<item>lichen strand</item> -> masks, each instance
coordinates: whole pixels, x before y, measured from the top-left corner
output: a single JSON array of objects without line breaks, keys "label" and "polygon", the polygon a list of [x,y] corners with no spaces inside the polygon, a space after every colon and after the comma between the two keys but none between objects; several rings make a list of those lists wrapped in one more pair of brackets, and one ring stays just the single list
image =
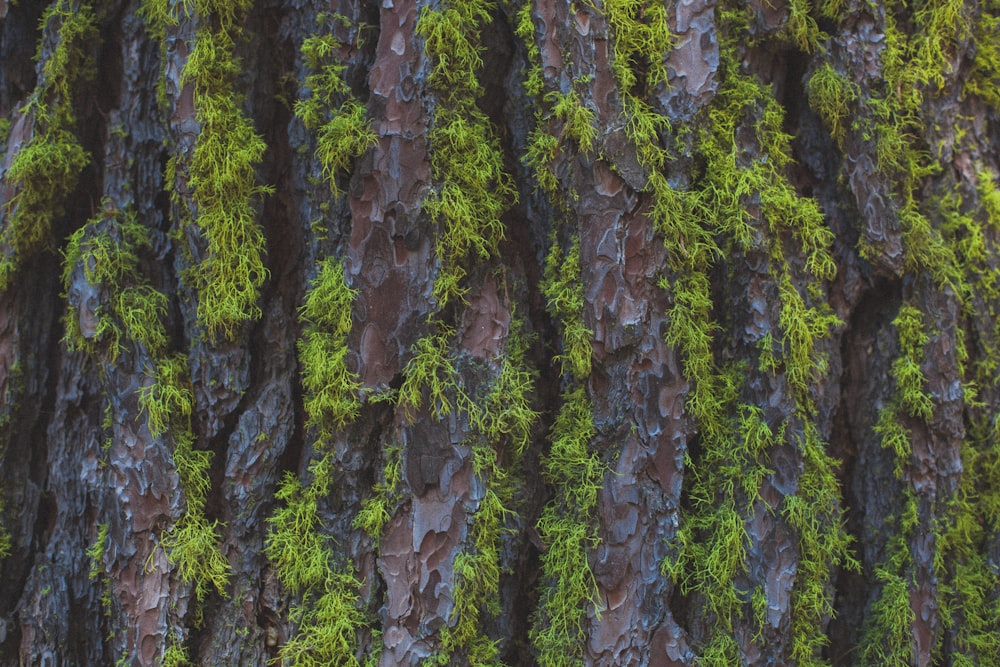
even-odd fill
[{"label": "lichen strand", "polygon": [[425,40],[424,51],[432,67],[428,82],[438,101],[429,133],[432,175],[436,183],[423,205],[439,228],[435,246],[440,268],[432,290],[440,308],[466,292],[462,282],[468,273],[467,262],[471,260],[485,261],[495,256],[505,232],[501,216],[517,197],[511,176],[504,170],[502,153],[497,136],[488,118],[475,102],[484,92],[477,75],[481,65],[480,27],[489,23],[492,4],[481,0],[446,0],[437,11],[426,6],[421,12],[415,33]]},{"label": "lichen strand", "polygon": [[[331,33],[310,36],[303,41],[301,52],[311,73],[306,77],[305,86],[310,92],[309,97],[295,101],[295,113],[307,128],[315,132],[317,146],[315,154],[332,194],[337,197],[342,194],[336,179],[345,172],[353,160],[377,143],[377,137],[366,121],[366,107],[354,97],[344,78],[345,67],[338,56],[345,49]],[[333,15],[332,20],[347,20],[338,15]]]},{"label": "lichen strand", "polygon": [[76,121],[73,100],[74,89],[92,76],[92,44],[98,37],[93,10],[88,3],[59,0],[50,5],[42,16],[42,36],[35,59],[39,62],[38,84],[20,113],[34,116],[35,126],[30,140],[18,151],[4,177],[15,193],[0,216],[8,218],[0,230],[0,291],[8,290],[19,266],[51,244],[52,223],[61,215],[65,200],[75,187],[80,173],[90,159],[74,132]]},{"label": "lichen strand", "polygon": [[[167,306],[167,296],[148,285],[140,270],[139,252],[148,246],[147,230],[128,212],[111,212],[110,203],[106,203],[105,210],[71,235],[63,251],[63,283],[69,307],[63,321],[67,347],[103,357],[113,363],[126,341],[141,343],[153,358],[163,355],[168,343],[166,330],[162,320]],[[75,293],[81,288],[79,272],[88,286],[102,297],[97,304],[89,303],[85,296]],[[81,331],[81,319],[89,316],[98,320],[91,331]]]},{"label": "lichen strand", "polygon": [[489,365],[493,373],[492,385],[479,408],[474,400],[466,402],[459,393],[458,404],[464,407],[474,431],[469,440],[474,475],[483,483],[484,493],[471,519],[466,544],[455,560],[454,604],[448,626],[442,629],[440,648],[430,663],[452,664],[457,656],[472,666],[499,665],[499,646],[501,638],[486,629],[492,625],[485,620],[500,614],[501,554],[503,535],[508,532],[515,515],[513,509],[517,483],[510,471],[517,470],[538,414],[529,406],[534,389],[534,376],[528,369],[525,358],[526,343],[519,331],[520,324],[514,320],[502,354]]},{"label": "lichen strand", "polygon": [[[437,8],[423,7],[415,31],[424,41],[424,53],[431,67],[428,83],[436,103],[428,136],[433,186],[422,204],[438,229],[434,246],[439,270],[432,291],[438,305],[429,320],[431,332],[413,345],[411,358],[405,366],[398,401],[409,419],[415,419],[424,406],[433,418],[441,420],[455,411],[469,423],[468,440],[474,473],[484,492],[471,516],[466,541],[454,562],[455,585],[454,605],[446,626],[440,630],[438,649],[427,662],[444,665],[458,658],[474,665],[497,664],[499,638],[489,637],[483,616],[499,610],[500,542],[504,527],[513,515],[511,463],[498,455],[512,432],[520,430],[501,415],[535,418],[525,402],[531,383],[522,384],[511,398],[524,409],[490,416],[471,398],[479,389],[467,386],[456,365],[479,363],[453,354],[455,331],[441,316],[447,306],[465,297],[471,262],[487,264],[496,258],[504,233],[503,214],[518,198],[511,176],[504,169],[503,153],[493,125],[476,103],[485,90],[477,78],[482,64],[480,31],[491,22],[492,3],[481,0],[446,0]],[[502,373],[494,381],[507,383],[512,378],[531,379],[517,374],[523,370],[523,351],[512,334],[498,363]],[[381,526],[387,516],[388,497],[374,499],[365,509],[365,521]],[[387,471],[383,492],[394,493]]]},{"label": "lichen strand", "polygon": [[300,310],[304,334],[298,345],[308,426],[315,439],[313,448],[320,456],[309,464],[310,483],[304,486],[294,474],[287,472],[276,495],[283,503],[268,520],[270,528],[265,551],[280,582],[297,600],[291,605],[289,619],[298,626],[295,635],[281,647],[280,658],[287,664],[303,667],[334,664],[359,666],[359,630],[370,623],[358,604],[361,584],[343,555],[335,552],[328,537],[323,534],[322,521],[318,513],[318,501],[329,496],[335,475],[336,457],[330,446],[333,436],[354,420],[360,408],[358,377],[346,365],[347,337],[351,329],[351,311],[355,293],[346,284],[341,263],[336,258],[328,257],[319,262],[317,275]]},{"label": "lichen strand", "polygon": [[368,621],[358,604],[361,584],[343,558],[334,552],[330,539],[321,533],[322,521],[318,513],[317,501],[328,495],[334,474],[334,454],[327,452],[308,466],[313,481],[306,487],[291,473],[287,473],[274,497],[283,503],[268,520],[270,528],[265,551],[281,584],[298,599],[291,606],[289,619],[298,626],[295,634],[281,648],[281,659],[284,664],[306,667],[334,664],[352,666],[360,666],[358,657],[359,629],[367,625]]},{"label": "lichen strand", "polygon": [[161,542],[170,561],[176,565],[181,579],[194,585],[196,597],[203,601],[211,586],[220,593],[225,593],[231,566],[220,550],[219,537],[220,526],[217,520],[209,521],[205,513],[205,506],[211,485],[209,474],[212,456],[212,451],[197,449],[191,422],[194,401],[187,359],[182,353],[160,358],[156,363],[153,383],[140,389],[139,404],[148,417],[149,430],[154,438],[168,434],[174,443],[173,458],[187,506],[180,518],[163,536]]},{"label": "lichen strand", "polygon": [[272,187],[257,185],[254,169],[266,150],[265,142],[241,110],[239,97],[234,93],[240,66],[232,55],[247,2],[195,2],[197,14],[203,19],[182,76],[182,82],[193,85],[196,115],[200,130],[189,160],[174,160],[174,165],[185,171],[194,206],[193,223],[205,244],[204,259],[184,273],[184,277],[196,290],[198,296],[197,317],[209,335],[233,339],[241,323],[259,318],[261,313],[257,300],[260,288],[268,274],[263,262],[265,241],[253,200],[272,191]]},{"label": "lichen strand", "polygon": [[[969,504],[973,497],[985,507],[996,505],[996,489],[986,476],[995,464],[995,419],[975,397],[978,390],[994,396],[997,362],[995,313],[999,302],[995,274],[995,175],[984,170],[955,184],[949,161],[963,150],[977,151],[958,115],[953,135],[931,120],[957,75],[953,54],[976,42],[975,57],[963,91],[996,107],[997,51],[997,4],[980,5],[979,13],[960,2],[945,0],[908,5],[889,2],[885,16],[885,45],[881,53],[885,87],[846,101],[859,116],[851,127],[876,142],[877,169],[893,183],[892,197],[906,249],[904,268],[914,283],[929,275],[935,285],[901,308],[893,323],[898,332],[899,352],[891,367],[894,388],[891,403],[880,411],[875,430],[885,448],[891,450],[904,493],[899,515],[891,522],[884,560],[873,565],[875,578],[882,586],[865,621],[860,653],[863,664],[910,664],[915,659],[913,623],[941,624],[936,651],[941,652],[944,642],[954,664],[990,664],[1000,645],[995,575],[987,573],[985,535],[970,523],[972,515],[987,516]],[[962,473],[955,495],[935,500],[943,508],[931,526],[917,509],[929,500],[926,491],[918,492],[910,478],[920,470],[913,454],[914,428],[933,429],[933,421],[948,399],[927,390],[927,341],[947,335],[956,354],[967,428],[960,450]],[[927,530],[934,530],[933,555],[938,619],[916,619],[912,599],[918,585],[913,541]],[[965,312],[966,326],[950,333],[925,330],[939,315],[920,310],[937,295],[926,292],[935,289],[943,299],[957,302]],[[974,368],[965,368],[967,337],[977,345]],[[861,251],[870,255],[875,250],[862,240]]]},{"label": "lichen strand", "polygon": [[553,499],[547,503],[536,526],[547,549],[542,555],[541,584],[538,612],[529,636],[539,655],[539,663],[545,667],[576,664],[582,659],[585,640],[584,621],[588,612],[601,610],[601,601],[595,578],[589,564],[589,554],[600,542],[593,518],[606,467],[590,446],[595,433],[592,405],[585,386],[591,372],[593,334],[583,323],[584,294],[580,274],[578,239],[564,256],[560,244],[554,239],[548,255],[542,291],[550,314],[562,327],[563,353],[559,355],[565,385],[562,402],[549,436],[550,446],[542,461],[545,478],[553,488]]}]

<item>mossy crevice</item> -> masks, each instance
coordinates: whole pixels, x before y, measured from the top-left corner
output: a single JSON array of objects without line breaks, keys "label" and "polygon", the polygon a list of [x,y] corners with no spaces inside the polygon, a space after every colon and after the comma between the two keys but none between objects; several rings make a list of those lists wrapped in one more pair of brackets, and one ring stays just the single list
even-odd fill
[{"label": "mossy crevice", "polygon": [[[770,451],[785,442],[796,446],[802,462],[797,493],[784,499],[781,514],[798,535],[801,558],[793,592],[791,656],[801,664],[815,664],[826,638],[821,627],[832,611],[831,575],[837,566],[853,566],[841,517],[836,461],[829,456],[815,424],[812,391],[827,369],[825,340],[840,323],[823,301],[824,282],[833,278],[837,269],[830,251],[834,236],[816,202],[798,194],[785,173],[791,162],[790,136],[784,132],[784,111],[770,88],[741,70],[737,50],[750,41],[747,10],[726,4],[719,7],[720,64],[716,97],[702,113],[706,119],[698,131],[671,128],[667,118],[647,102],[666,78],[659,65],[669,41],[665,19],[638,3],[605,3],[615,45],[613,67],[619,84],[626,131],[648,176],[645,189],[651,200],[649,214],[667,248],[667,266],[659,285],[671,295],[666,342],[681,352],[684,375],[691,383],[685,407],[698,427],[698,455],[686,454],[685,495],[688,505],[663,570],[710,620],[699,648],[699,664],[732,664],[739,659],[735,622],[754,622],[761,603],[736,585],[747,578],[749,539],[746,524],[756,512],[778,510],[759,500],[760,488],[773,472],[769,466]],[[762,254],[781,304],[771,328],[757,340],[758,369],[745,368],[716,359],[720,326],[715,319],[712,280],[720,256]],[[746,373],[771,373],[786,381],[795,406],[778,427],[770,425],[761,407],[746,402]],[[806,4],[797,2],[781,35],[805,51],[818,51],[823,37]],[[670,175],[675,153],[705,167],[692,174],[687,189],[673,187]],[[804,294],[795,285],[806,284]]]},{"label": "mossy crevice", "polygon": [[466,292],[463,281],[468,273],[467,264],[470,260],[486,261],[495,256],[504,234],[502,215],[518,198],[512,179],[505,169],[499,140],[488,117],[476,104],[484,89],[477,76],[482,65],[480,29],[491,22],[492,3],[481,0],[445,0],[440,9],[422,8],[415,33],[424,40],[424,52],[432,66],[427,80],[437,100],[428,137],[431,148],[431,168],[435,186],[424,200],[423,206],[439,229],[435,245],[439,271],[432,290],[440,309]]},{"label": "mossy crevice", "polygon": [[340,261],[332,256],[319,261],[317,272],[299,314],[305,328],[298,344],[308,428],[315,437],[313,449],[319,456],[307,466],[311,481],[305,485],[292,472],[286,473],[275,496],[283,504],[267,519],[270,528],[265,551],[280,582],[298,600],[291,606],[289,619],[298,626],[296,632],[280,649],[280,658],[292,665],[303,666],[338,664],[359,666],[360,630],[371,625],[359,602],[362,584],[343,555],[338,553],[331,538],[324,534],[318,503],[329,495],[336,475],[336,456],[331,447],[333,438],[354,420],[360,409],[360,384],[355,373],[346,366],[347,338],[350,332],[352,305],[356,294],[346,283]]},{"label": "mossy crevice", "polygon": [[57,0],[47,8],[42,17],[42,38],[36,56],[39,66],[38,84],[20,113],[33,117],[34,126],[31,138],[17,153],[3,178],[14,188],[15,194],[6,204],[3,214],[6,220],[0,232],[0,291],[8,290],[20,265],[50,245],[54,222],[63,214],[64,203],[75,187],[80,173],[91,160],[74,131],[76,120],[73,97],[77,87],[93,76],[92,44],[98,37],[95,14],[89,3],[70,0]]},{"label": "mossy crevice", "polygon": [[[168,437],[173,443],[173,459],[184,495],[184,510],[176,522],[162,535],[161,543],[182,580],[193,585],[198,599],[203,600],[210,586],[223,593],[227,585],[230,565],[219,549],[218,521],[209,521],[204,511],[210,484],[208,473],[213,452],[196,448],[191,422],[193,398],[186,356],[169,352],[169,340],[164,322],[168,297],[149,285],[141,271],[140,253],[148,244],[148,229],[137,223],[131,211],[118,211],[107,202],[105,210],[71,236],[64,250],[63,282],[70,303],[64,322],[66,330],[65,342],[70,349],[83,350],[104,363],[113,363],[126,346],[134,346],[152,364],[145,370],[150,381],[138,389],[136,399],[152,438]],[[95,289],[99,301],[94,314],[97,324],[85,332],[81,327],[81,308],[90,309],[94,304],[82,303],[74,294],[81,274],[86,284]]]},{"label": "mossy crevice", "polygon": [[[185,182],[190,191],[190,213],[183,217],[175,238],[183,240],[185,230],[193,230],[197,247],[191,257],[200,259],[182,273],[182,278],[197,293],[197,319],[209,337],[234,340],[241,325],[262,316],[256,300],[269,272],[264,264],[265,240],[254,202],[273,191],[273,187],[258,184],[255,171],[268,147],[241,108],[242,98],[235,93],[241,68],[233,54],[242,31],[241,24],[252,3],[245,0],[230,2],[199,0],[173,5],[162,0],[144,0],[142,10],[153,35],[164,41],[167,29],[195,16],[199,21],[191,51],[180,77],[180,84],[193,87],[195,117],[200,129],[189,155],[175,155],[167,166],[168,179]],[[174,198],[179,200],[178,188],[174,186]]]}]

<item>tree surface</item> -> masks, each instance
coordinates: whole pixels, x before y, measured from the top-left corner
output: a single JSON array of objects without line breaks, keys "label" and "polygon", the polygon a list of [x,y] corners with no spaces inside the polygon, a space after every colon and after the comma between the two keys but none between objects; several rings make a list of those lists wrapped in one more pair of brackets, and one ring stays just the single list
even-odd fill
[{"label": "tree surface", "polygon": [[53,665],[998,665],[1000,645],[1000,6],[998,0],[494,0],[55,0],[0,2],[0,664]]}]

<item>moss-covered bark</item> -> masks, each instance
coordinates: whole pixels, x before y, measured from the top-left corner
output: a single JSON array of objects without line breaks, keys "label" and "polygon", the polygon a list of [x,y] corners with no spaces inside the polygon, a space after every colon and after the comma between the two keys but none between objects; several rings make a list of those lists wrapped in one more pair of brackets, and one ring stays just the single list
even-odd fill
[{"label": "moss-covered bark", "polygon": [[1000,49],[1000,4],[965,0],[708,2],[506,0],[300,1],[133,0],[21,2],[0,5],[0,662],[29,664],[546,665],[993,665],[1000,654],[1000,287]]}]

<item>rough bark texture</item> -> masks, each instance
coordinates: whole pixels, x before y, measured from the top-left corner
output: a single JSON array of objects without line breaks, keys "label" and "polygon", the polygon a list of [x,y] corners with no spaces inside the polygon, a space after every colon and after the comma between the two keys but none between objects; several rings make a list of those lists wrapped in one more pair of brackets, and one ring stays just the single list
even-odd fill
[{"label": "rough bark texture", "polygon": [[1000,5],[994,0],[772,2],[484,0],[144,0],[0,2],[0,663],[31,665],[413,665],[417,664],[604,665],[995,665],[1000,654],[1000,97]]}]

